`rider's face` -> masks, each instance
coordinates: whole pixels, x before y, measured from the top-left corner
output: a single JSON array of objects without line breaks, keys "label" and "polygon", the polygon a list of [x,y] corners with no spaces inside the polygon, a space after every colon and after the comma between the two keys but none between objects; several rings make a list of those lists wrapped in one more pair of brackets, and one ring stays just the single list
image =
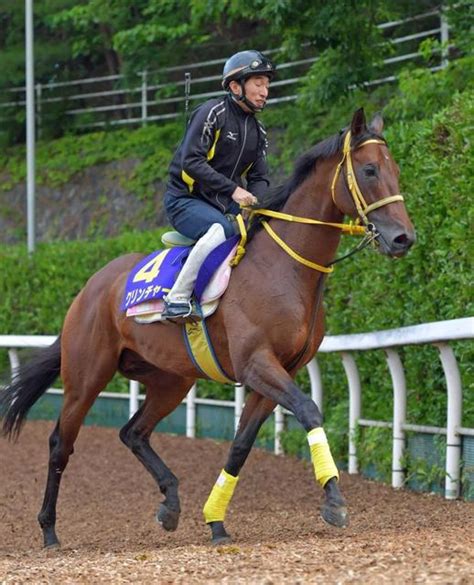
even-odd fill
[{"label": "rider's face", "polygon": [[260,75],[258,76],[252,76],[247,79],[245,83],[245,92],[247,99],[257,106],[259,108],[264,108],[268,95],[269,91],[270,79],[266,76]]},{"label": "rider's face", "polygon": [[[268,77],[264,75],[253,75],[246,80],[244,85],[246,98],[254,104],[259,109],[264,108],[269,92],[270,81]],[[236,82],[231,82],[230,87],[234,94],[239,95],[240,93],[240,85]],[[240,106],[247,111],[250,111],[248,107],[243,103],[239,102]]]}]

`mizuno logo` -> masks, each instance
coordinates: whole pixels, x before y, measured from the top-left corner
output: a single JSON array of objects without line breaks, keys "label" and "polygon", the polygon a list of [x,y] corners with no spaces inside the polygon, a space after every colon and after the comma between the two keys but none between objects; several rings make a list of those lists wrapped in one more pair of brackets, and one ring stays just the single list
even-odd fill
[{"label": "mizuno logo", "polygon": [[239,133],[235,132],[228,131],[228,132],[226,137],[231,140],[236,141],[237,139],[238,134]]}]

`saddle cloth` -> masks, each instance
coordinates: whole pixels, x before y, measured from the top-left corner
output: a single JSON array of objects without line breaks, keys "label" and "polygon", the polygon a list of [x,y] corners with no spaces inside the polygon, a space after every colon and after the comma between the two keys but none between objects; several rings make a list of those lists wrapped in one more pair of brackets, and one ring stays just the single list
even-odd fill
[{"label": "saddle cloth", "polygon": [[[191,250],[190,246],[181,246],[174,248],[156,251],[144,258],[133,268],[128,277],[120,310],[125,311],[127,316],[134,316],[136,321],[143,323],[148,323],[161,320],[161,314],[164,308],[164,298],[171,289]],[[203,317],[211,315],[217,308],[219,299],[227,288],[231,271],[230,261],[234,257],[239,239],[238,234],[228,239],[213,250],[208,256],[199,270],[194,290],[194,295],[200,305]]]}]

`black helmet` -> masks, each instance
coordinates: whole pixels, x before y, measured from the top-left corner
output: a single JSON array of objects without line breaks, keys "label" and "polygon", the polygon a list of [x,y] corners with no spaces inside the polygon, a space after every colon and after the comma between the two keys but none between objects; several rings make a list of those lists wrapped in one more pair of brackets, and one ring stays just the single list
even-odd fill
[{"label": "black helmet", "polygon": [[275,68],[271,61],[258,51],[254,50],[247,50],[236,53],[227,60],[224,66],[222,84],[223,88],[227,91],[232,80],[243,81],[247,78],[253,75],[265,75],[272,79],[275,72]]}]

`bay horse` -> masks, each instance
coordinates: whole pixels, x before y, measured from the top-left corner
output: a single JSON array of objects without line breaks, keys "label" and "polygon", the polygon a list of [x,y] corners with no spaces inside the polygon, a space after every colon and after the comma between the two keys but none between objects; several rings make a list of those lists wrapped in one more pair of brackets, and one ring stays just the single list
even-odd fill
[{"label": "bay horse", "polygon": [[[254,213],[266,229],[255,229],[242,261],[235,267],[229,285],[216,313],[206,321],[221,369],[250,389],[227,461],[204,507],[204,516],[211,529],[213,544],[230,539],[224,527],[224,516],[240,472],[256,438],[259,429],[278,403],[293,413],[307,433],[315,474],[326,495],[320,511],[324,521],[339,527],[348,525],[347,507],[338,484],[338,473],[325,436],[320,408],[294,383],[295,373],[312,359],[324,336],[322,294],[324,277],[333,261],[343,230],[363,229],[376,241],[379,251],[394,258],[405,254],[415,240],[415,233],[398,188],[398,169],[382,136],[383,120],[378,114],[368,126],[362,109],[355,111],[349,128],[317,144],[299,159],[290,180],[270,192],[268,204]],[[4,436],[16,438],[30,408],[60,375],[65,389],[61,413],[50,439],[49,467],[43,504],[38,516],[46,548],[60,545],[55,529],[57,500],[62,476],[83,420],[96,398],[117,372],[144,385],[147,394],[141,407],[120,431],[120,437],[153,477],[164,497],[156,515],[165,530],[176,530],[180,512],[178,480],[150,445],[149,438],[157,423],[178,407],[197,378],[203,377],[188,356],[182,334],[182,325],[175,323],[138,324],[119,310],[127,275],[143,254],[128,254],[115,259],[91,277],[70,306],[58,340],[22,366],[9,385],[2,392],[0,400]],[[347,215],[363,225],[352,229],[341,223]]]}]

